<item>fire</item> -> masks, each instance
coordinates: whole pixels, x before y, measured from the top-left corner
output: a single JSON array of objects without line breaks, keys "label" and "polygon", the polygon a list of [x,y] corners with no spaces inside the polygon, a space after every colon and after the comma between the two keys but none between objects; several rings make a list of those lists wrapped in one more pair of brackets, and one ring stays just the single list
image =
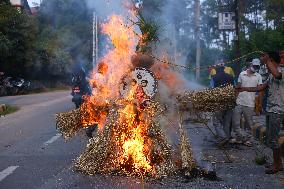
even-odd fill
[{"label": "fire", "polygon": [[91,76],[90,81],[90,85],[92,88],[92,94],[90,97],[86,97],[84,103],[81,108],[83,113],[82,120],[83,125],[86,126],[95,124],[99,125],[100,130],[102,130],[108,113],[109,102],[116,100],[119,96],[119,83],[122,77],[126,73],[128,73],[132,66],[131,62],[131,58],[135,53],[135,49],[138,39],[138,38],[134,33],[132,28],[126,26],[122,17],[118,15],[114,15],[110,17],[109,22],[102,25],[102,32],[108,36],[111,41],[113,46],[109,52],[104,56]]},{"label": "fire", "polygon": [[137,173],[143,173],[148,172],[152,169],[149,158],[146,156],[149,156],[149,149],[147,143],[147,125],[143,121],[141,114],[138,108],[139,104],[135,103],[135,97],[137,93],[138,86],[134,86],[130,91],[127,100],[129,102],[124,108],[119,111],[119,116],[120,114],[119,120],[124,126],[127,131],[128,132],[122,133],[121,139],[119,143],[122,144],[122,149],[123,153],[120,157],[120,162],[122,165],[122,167],[127,166],[130,161],[132,163],[132,167],[128,167],[128,169],[133,169]]},{"label": "fire", "polygon": [[[109,22],[102,25],[102,32],[107,35],[112,42],[113,48],[104,56],[91,77],[90,83],[93,88],[91,97],[85,97],[85,101],[81,108],[81,112],[83,112],[82,123],[86,126],[94,124],[98,124],[101,131],[102,131],[107,118],[108,112],[114,101],[120,98],[119,93],[119,84],[123,76],[131,71],[133,67],[131,59],[136,52],[135,51],[139,38],[134,32],[134,28],[126,26],[122,17],[115,15],[110,17]],[[123,169],[128,172],[143,174],[151,171],[150,152],[147,133],[148,125],[143,121],[143,117],[140,108],[140,104],[143,98],[143,89],[139,85],[134,85],[130,90],[126,99],[124,99],[122,105],[118,110],[119,116],[116,124],[116,128],[113,128],[114,136],[112,137],[116,138],[117,153],[117,159],[113,161],[118,163],[121,169]]]}]

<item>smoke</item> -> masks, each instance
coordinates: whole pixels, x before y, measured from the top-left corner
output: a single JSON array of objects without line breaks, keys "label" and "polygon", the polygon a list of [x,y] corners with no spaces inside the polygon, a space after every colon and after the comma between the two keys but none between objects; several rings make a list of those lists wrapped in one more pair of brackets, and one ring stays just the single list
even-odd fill
[{"label": "smoke", "polygon": [[[148,19],[153,20],[158,23],[159,27],[159,43],[154,47],[156,56],[166,60],[175,64],[192,67],[192,59],[189,58],[190,55],[195,53],[195,44],[193,39],[194,27],[193,21],[191,19],[193,13],[192,12],[191,8],[193,5],[193,1],[187,1],[165,0],[160,6],[159,10],[157,10],[155,14],[148,6],[152,3],[150,2],[145,4],[145,11],[143,8],[143,15]],[[186,89],[195,90],[199,90],[205,88],[195,80],[194,76],[190,70],[179,67],[176,67],[175,70],[179,80],[183,82],[183,85],[178,85],[181,87],[174,90],[183,91]]]},{"label": "smoke", "polygon": [[[146,10],[143,13],[146,18],[154,20],[160,25],[160,40],[154,49],[155,49],[154,54],[161,59],[164,59],[175,64],[186,66],[189,66],[189,61],[188,54],[195,52],[195,44],[191,46],[183,40],[185,39],[192,40],[193,36],[193,30],[194,24],[190,22],[190,13],[189,7],[192,6],[192,2],[186,1],[166,0],[160,10],[156,15]],[[189,70],[183,68],[175,67],[174,69],[170,69],[157,60],[152,69],[154,73],[157,73],[157,68],[160,69],[161,74],[164,78],[159,81],[159,95],[160,101],[168,107],[167,116],[161,119],[161,125],[163,125],[171,144],[175,146],[178,145],[179,140],[177,132],[179,115],[177,116],[175,96],[176,93],[181,93],[186,90],[200,90],[206,88],[194,80],[194,75],[190,74]],[[190,137],[190,142],[192,146],[193,153],[199,165],[209,170],[211,166],[208,162],[202,161],[203,137],[197,135],[189,131]],[[188,31],[188,33],[183,33],[183,31]]]},{"label": "smoke", "polygon": [[128,2],[124,0],[86,0],[87,5],[90,10],[95,11],[98,16],[103,19],[105,19],[110,16],[114,14],[116,14],[124,16],[127,14],[127,11],[125,7],[125,2]]},{"label": "smoke", "polygon": [[[146,19],[154,20],[160,27],[159,33],[160,39],[156,45],[152,47],[153,51],[153,55],[162,60],[165,60],[177,64],[188,66],[188,54],[196,47],[190,47],[185,43],[180,43],[182,38],[184,35],[184,25],[179,22],[187,21],[188,17],[185,6],[190,6],[185,1],[165,0],[157,12],[153,12],[153,7],[149,8],[151,5],[151,1],[146,1],[148,2],[141,11]],[[182,93],[186,90],[196,90],[204,88],[204,87],[194,81],[188,71],[178,67],[174,68],[174,69],[170,66],[155,59],[155,62],[150,69],[156,76],[159,79],[157,99],[167,110],[167,115],[160,118],[160,123],[163,127],[169,139],[173,145],[177,145],[178,141],[178,136],[177,131],[179,118],[176,101],[176,97],[178,93]],[[119,0],[98,0],[94,1],[90,0],[86,0],[88,8],[96,12],[96,13],[103,22],[108,18],[114,14],[121,15],[124,19],[128,19],[129,13],[126,2],[131,3],[131,1]],[[110,66],[111,71],[116,74],[118,66],[121,71],[118,76],[122,76],[124,71],[128,71],[126,68],[122,69],[123,64],[118,64],[114,67]],[[200,153],[200,144],[196,144],[194,149],[196,153],[196,159],[201,160]],[[101,50],[106,50],[109,42],[105,38],[102,43],[104,43]],[[120,79],[120,77],[115,77],[116,81]],[[178,11],[180,10],[184,10],[184,12]],[[116,88],[112,85],[112,89]],[[111,61],[105,61],[109,63]]]}]

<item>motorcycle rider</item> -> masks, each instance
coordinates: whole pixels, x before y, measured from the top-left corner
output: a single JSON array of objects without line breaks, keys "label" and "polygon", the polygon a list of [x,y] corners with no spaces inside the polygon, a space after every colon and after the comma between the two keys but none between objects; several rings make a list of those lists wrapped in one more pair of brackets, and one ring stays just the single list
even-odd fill
[{"label": "motorcycle rider", "polygon": [[[87,95],[91,93],[89,87],[88,80],[87,82],[85,70],[81,67],[80,66],[79,70],[73,72],[72,81],[72,91],[71,95],[73,96],[72,101],[73,102],[75,103],[77,109],[83,102],[83,95]],[[78,95],[74,90],[75,88],[79,88],[80,91]]]}]

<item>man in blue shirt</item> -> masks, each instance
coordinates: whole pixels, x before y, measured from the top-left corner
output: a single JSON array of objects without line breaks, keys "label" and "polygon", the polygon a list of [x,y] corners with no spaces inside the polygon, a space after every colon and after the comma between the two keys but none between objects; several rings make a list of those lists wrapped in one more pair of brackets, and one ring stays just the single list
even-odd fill
[{"label": "man in blue shirt", "polygon": [[[213,125],[219,138],[219,144],[221,145],[227,142],[228,142],[231,137],[231,127],[232,113],[232,109],[228,109],[220,112],[215,112],[213,116]],[[224,87],[228,85],[234,85],[234,80],[233,76],[227,73],[225,73],[225,67],[222,65],[216,67],[216,73],[212,78],[211,87],[213,88],[220,87]]]}]

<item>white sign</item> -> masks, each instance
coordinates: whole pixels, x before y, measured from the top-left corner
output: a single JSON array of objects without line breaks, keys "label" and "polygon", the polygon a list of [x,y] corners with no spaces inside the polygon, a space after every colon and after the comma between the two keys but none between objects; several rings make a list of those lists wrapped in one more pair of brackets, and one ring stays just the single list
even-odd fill
[{"label": "white sign", "polygon": [[22,4],[21,0],[10,0],[11,4],[14,6],[21,6]]},{"label": "white sign", "polygon": [[235,28],[235,13],[233,12],[225,12],[223,13],[219,13],[218,16],[218,28],[221,30],[234,30]]}]

